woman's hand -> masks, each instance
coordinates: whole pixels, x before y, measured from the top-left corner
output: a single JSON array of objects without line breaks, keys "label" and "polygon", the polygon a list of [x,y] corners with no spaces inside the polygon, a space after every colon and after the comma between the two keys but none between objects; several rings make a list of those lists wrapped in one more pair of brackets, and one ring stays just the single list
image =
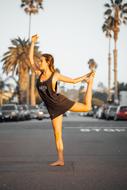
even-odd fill
[{"label": "woman's hand", "polygon": [[33,35],[31,39],[32,42],[35,43],[36,43],[39,38],[40,37],[36,34],[37,35]]}]

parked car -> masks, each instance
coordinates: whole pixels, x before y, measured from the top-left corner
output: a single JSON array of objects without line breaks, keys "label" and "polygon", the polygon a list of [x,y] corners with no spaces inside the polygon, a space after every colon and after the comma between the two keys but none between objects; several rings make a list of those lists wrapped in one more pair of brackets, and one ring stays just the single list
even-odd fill
[{"label": "parked car", "polygon": [[29,108],[27,104],[24,104],[22,105],[24,113],[24,118],[28,120],[29,118],[30,120],[30,113]]},{"label": "parked car", "polygon": [[94,111],[92,110],[88,112],[87,111],[87,116],[92,117],[93,117],[94,113]]},{"label": "parked car", "polygon": [[2,115],[2,119],[5,120],[19,120],[19,113],[18,108],[16,104],[6,104],[2,105],[1,109]]},{"label": "parked car", "polygon": [[117,108],[119,106],[114,106],[116,105],[112,106],[109,106],[106,111],[105,114],[105,116],[107,120],[111,119],[115,119],[114,118],[116,114]]},{"label": "parked car", "polygon": [[68,117],[70,113],[70,111],[66,111],[63,115],[63,116]]},{"label": "parked car", "polygon": [[37,119],[41,120],[45,117],[44,114],[43,109],[41,108],[39,108],[37,114]]},{"label": "parked car", "polygon": [[16,105],[18,106],[19,116],[19,120],[25,120],[25,112],[23,106],[24,105]]},{"label": "parked car", "polygon": [[38,107],[40,106],[37,105],[35,106],[29,106],[30,114],[31,119],[43,119],[44,118],[44,114],[42,109]]},{"label": "parked car", "polygon": [[86,116],[87,114],[87,112],[79,112],[78,115],[82,117]]},{"label": "parked car", "polygon": [[42,104],[39,106],[41,111],[43,111],[43,118],[47,118],[46,119],[50,118],[49,112],[48,111],[45,105],[43,104]]},{"label": "parked car", "polygon": [[2,120],[2,112],[0,107],[0,123]]},{"label": "parked car", "polygon": [[114,120],[123,119],[123,120],[127,120],[127,106],[120,106],[122,105],[118,106],[116,113],[114,117]]},{"label": "parked car", "polygon": [[103,119],[104,117],[104,106],[101,106],[97,109],[96,110],[94,114],[94,117],[99,119]]},{"label": "parked car", "polygon": [[34,106],[30,105],[29,107],[30,115],[31,120],[32,119],[36,119],[39,111],[39,107],[36,105]]}]

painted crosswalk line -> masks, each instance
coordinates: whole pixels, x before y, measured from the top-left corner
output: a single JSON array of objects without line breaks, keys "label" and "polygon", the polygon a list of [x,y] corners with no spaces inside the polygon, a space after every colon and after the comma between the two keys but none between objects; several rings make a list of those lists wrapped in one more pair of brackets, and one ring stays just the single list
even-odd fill
[{"label": "painted crosswalk line", "polygon": [[121,132],[125,132],[127,130],[124,128],[114,128],[116,129],[112,128],[80,128],[80,131],[83,132],[94,132],[92,131],[97,132],[119,132],[117,133]]}]

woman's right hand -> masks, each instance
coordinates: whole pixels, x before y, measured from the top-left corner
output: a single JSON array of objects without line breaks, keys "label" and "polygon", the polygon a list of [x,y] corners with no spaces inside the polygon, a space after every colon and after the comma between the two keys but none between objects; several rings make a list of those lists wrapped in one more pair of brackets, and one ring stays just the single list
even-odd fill
[{"label": "woman's right hand", "polygon": [[32,42],[35,43],[36,43],[39,37],[37,34],[35,35],[33,35],[31,39]]}]

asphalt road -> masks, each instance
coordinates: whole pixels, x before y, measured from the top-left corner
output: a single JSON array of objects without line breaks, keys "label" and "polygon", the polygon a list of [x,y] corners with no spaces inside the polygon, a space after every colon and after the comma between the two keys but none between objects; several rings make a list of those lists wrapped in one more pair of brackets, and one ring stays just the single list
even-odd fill
[{"label": "asphalt road", "polygon": [[63,137],[64,143],[65,165],[64,167],[52,167],[48,165],[51,162],[56,160],[56,151],[53,132],[50,120],[39,121],[35,120],[19,122],[12,122],[0,123],[0,190],[127,190],[127,121],[111,121],[99,120],[90,118],[78,117],[73,115],[68,118],[64,118],[63,123]]}]

